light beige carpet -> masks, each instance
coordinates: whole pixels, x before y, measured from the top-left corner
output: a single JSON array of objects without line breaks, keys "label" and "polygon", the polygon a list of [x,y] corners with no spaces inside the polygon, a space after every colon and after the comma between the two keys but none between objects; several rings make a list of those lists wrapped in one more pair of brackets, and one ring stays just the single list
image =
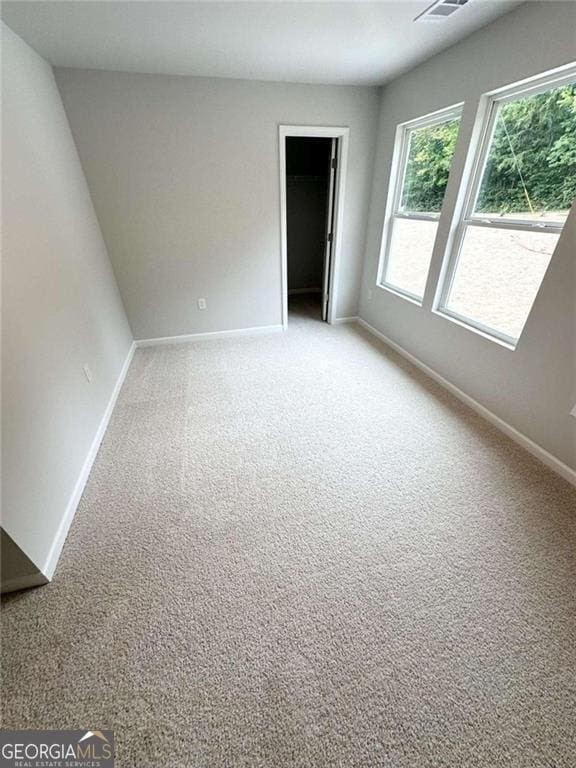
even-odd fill
[{"label": "light beige carpet", "polygon": [[115,729],[119,767],[147,768],[326,768],[574,768],[576,757],[576,491],[355,325],[332,327],[296,315],[287,333],[138,350],[51,585],[3,600],[3,727]]}]

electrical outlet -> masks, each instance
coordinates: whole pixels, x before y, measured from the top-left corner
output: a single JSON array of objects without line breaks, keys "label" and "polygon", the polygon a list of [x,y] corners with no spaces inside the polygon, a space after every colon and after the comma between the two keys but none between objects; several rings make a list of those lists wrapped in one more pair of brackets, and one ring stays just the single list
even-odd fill
[{"label": "electrical outlet", "polygon": [[367,300],[370,301],[372,300],[372,289],[368,289],[367,294]]},{"label": "electrical outlet", "polygon": [[204,298],[199,298],[197,303],[200,310],[205,310],[207,307],[206,299]]},{"label": "electrical outlet", "polygon": [[87,380],[91,383],[93,378],[93,375],[91,370],[88,364],[86,363],[84,364],[83,365],[83,370]]}]

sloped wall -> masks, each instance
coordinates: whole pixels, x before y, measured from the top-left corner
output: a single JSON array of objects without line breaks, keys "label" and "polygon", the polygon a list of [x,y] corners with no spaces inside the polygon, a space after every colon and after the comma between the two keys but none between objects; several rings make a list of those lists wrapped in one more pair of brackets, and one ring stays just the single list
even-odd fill
[{"label": "sloped wall", "polygon": [[[26,558],[11,549],[18,573],[3,573],[7,588],[23,585],[22,564],[30,561],[33,579],[50,566],[73,491],[133,341],[51,67],[2,23],[3,170],[2,391],[3,437],[2,464],[2,526]],[[82,368],[86,362],[93,373],[89,384]]]}]

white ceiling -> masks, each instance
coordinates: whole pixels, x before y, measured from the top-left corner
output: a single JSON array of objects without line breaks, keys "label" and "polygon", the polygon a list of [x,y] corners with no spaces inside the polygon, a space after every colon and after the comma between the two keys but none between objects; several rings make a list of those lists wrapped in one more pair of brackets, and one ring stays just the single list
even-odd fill
[{"label": "white ceiling", "polygon": [[385,0],[378,2],[175,2],[171,0],[137,2],[72,0],[47,2],[3,2],[2,17],[9,26],[53,65],[67,67],[312,83],[366,85],[382,84],[468,35],[519,4],[519,0],[472,0],[443,23],[414,23],[413,19],[433,0]]}]

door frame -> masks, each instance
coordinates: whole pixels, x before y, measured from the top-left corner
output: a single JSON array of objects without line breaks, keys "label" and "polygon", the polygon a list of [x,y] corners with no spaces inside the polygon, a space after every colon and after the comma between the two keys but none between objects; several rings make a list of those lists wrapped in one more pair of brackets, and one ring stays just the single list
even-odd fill
[{"label": "door frame", "polygon": [[281,235],[281,299],[282,325],[285,330],[288,324],[288,286],[287,225],[286,162],[286,137],[331,138],[339,139],[338,144],[334,207],[334,222],[327,322],[332,325],[336,320],[336,309],[343,223],[346,176],[350,127],[335,126],[295,125],[280,124],[279,129],[280,176],[280,213]]}]

